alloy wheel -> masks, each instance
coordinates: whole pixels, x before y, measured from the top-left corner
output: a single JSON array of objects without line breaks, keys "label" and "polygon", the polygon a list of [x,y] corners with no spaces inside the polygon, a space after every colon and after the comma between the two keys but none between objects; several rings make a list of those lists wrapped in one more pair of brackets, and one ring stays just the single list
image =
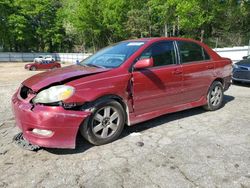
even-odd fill
[{"label": "alloy wheel", "polygon": [[121,118],[119,113],[117,109],[111,106],[105,106],[97,111],[94,116],[93,118],[92,125],[92,131],[94,135],[100,138],[104,138],[103,139],[107,138],[111,136],[115,133],[118,128],[120,121]]},{"label": "alloy wheel", "polygon": [[222,88],[217,85],[217,86],[214,87],[211,93],[210,97],[210,101],[213,106],[217,106],[221,101],[223,92],[222,93]]}]

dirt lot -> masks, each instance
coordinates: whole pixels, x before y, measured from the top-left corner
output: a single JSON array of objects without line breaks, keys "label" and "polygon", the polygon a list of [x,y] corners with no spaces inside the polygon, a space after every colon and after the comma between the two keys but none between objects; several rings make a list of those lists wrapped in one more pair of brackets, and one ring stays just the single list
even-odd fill
[{"label": "dirt lot", "polygon": [[207,112],[200,108],[185,111],[163,116],[136,126],[126,128],[121,138],[113,143],[97,147],[92,146],[79,137],[76,150],[43,149],[36,152],[27,151],[16,146],[12,141],[13,136],[18,132],[11,113],[10,104],[11,96],[22,80],[36,73],[23,70],[23,64],[0,64],[0,99],[1,103],[0,110],[0,187],[102,187],[180,187],[208,187],[243,188],[250,187],[250,87],[246,85],[234,85],[226,92],[224,107],[216,112]]}]

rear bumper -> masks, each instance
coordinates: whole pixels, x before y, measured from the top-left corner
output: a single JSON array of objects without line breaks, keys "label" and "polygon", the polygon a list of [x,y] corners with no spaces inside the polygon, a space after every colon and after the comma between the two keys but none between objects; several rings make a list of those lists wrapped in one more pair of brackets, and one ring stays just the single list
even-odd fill
[{"label": "rear bumper", "polygon": [[[62,106],[48,106],[38,105],[32,106],[32,104],[21,99],[15,93],[12,99],[12,108],[15,118],[17,126],[21,129],[23,133],[23,137],[32,144],[44,147],[53,148],[75,148],[75,144],[77,133],[81,124],[85,118],[89,116],[90,112],[65,110]],[[48,136],[44,136],[39,134],[33,133],[33,129],[37,129],[48,130],[52,131],[52,134]]]},{"label": "rear bumper", "polygon": [[227,91],[231,85],[231,80],[232,80],[231,76],[228,76],[223,79],[224,80],[223,85],[224,91]]}]

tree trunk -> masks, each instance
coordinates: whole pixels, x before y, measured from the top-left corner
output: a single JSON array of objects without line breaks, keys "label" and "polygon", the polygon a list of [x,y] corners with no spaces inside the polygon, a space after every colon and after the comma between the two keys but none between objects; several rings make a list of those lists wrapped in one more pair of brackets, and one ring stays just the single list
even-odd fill
[{"label": "tree trunk", "polygon": [[152,35],[152,27],[150,22],[149,31],[149,37],[153,36]]},{"label": "tree trunk", "polygon": [[177,36],[179,36],[180,32],[179,18],[179,15],[177,18]]},{"label": "tree trunk", "polygon": [[173,31],[172,36],[175,36],[176,30],[176,26],[177,25],[173,24],[173,29],[172,33]]},{"label": "tree trunk", "polygon": [[49,52],[53,52],[54,51],[52,41],[50,39],[49,44]]},{"label": "tree trunk", "polygon": [[92,41],[94,53],[96,52],[96,48],[93,36],[92,39]]},{"label": "tree trunk", "polygon": [[205,32],[203,28],[201,31],[201,35],[200,40],[202,43],[204,39],[204,32]]},{"label": "tree trunk", "polygon": [[167,23],[165,23],[164,28],[164,33],[165,37],[168,37],[168,27]]}]

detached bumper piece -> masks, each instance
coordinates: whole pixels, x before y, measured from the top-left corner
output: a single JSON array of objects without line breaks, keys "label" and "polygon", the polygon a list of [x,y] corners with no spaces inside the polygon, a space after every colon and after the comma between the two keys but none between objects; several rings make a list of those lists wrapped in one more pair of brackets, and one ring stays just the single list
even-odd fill
[{"label": "detached bumper piece", "polygon": [[30,143],[26,140],[23,138],[23,133],[19,133],[13,137],[13,142],[20,147],[27,150],[32,151],[37,151],[41,148],[37,145],[34,145]]}]

